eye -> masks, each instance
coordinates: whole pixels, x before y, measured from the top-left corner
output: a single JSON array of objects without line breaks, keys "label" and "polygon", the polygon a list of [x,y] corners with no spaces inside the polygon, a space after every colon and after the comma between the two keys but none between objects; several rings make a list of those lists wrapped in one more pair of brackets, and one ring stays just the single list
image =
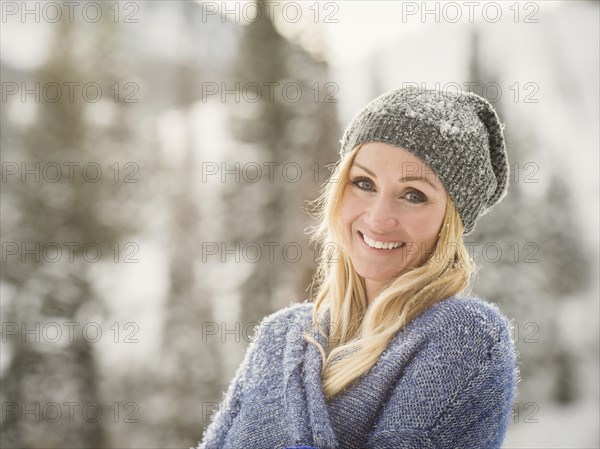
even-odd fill
[{"label": "eye", "polygon": [[423,203],[427,201],[427,197],[423,194],[420,192],[415,190],[411,190],[405,195],[410,195],[411,197],[412,198],[408,200],[412,203]]},{"label": "eye", "polygon": [[368,178],[363,177],[354,178],[351,182],[352,185],[357,188],[364,191],[372,191],[373,189],[373,185],[372,181]]},{"label": "eye", "polygon": [[[369,178],[363,177],[357,177],[352,180],[351,183],[354,187],[360,190],[369,192],[374,191],[374,184]],[[417,190],[413,190],[411,189],[406,192],[404,196],[400,197],[403,198],[408,197],[408,201],[413,204],[419,204],[427,202],[427,198],[424,194]]]}]

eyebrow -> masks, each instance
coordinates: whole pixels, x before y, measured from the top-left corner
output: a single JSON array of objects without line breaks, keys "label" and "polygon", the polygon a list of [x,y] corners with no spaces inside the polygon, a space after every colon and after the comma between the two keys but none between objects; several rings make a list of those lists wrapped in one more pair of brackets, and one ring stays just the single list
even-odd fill
[{"label": "eyebrow", "polygon": [[[430,180],[425,177],[424,177],[412,175],[410,176],[406,176],[399,179],[400,182],[419,181],[425,182],[432,186],[435,190],[439,190],[438,187],[433,184]],[[353,165],[355,165],[362,169],[375,178],[377,178],[377,176],[372,171],[360,164],[356,162],[355,161]]]}]

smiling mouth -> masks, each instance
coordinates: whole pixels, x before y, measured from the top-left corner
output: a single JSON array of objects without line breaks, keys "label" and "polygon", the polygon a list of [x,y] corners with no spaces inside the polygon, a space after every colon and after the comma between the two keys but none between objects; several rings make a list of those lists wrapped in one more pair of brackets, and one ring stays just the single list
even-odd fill
[{"label": "smiling mouth", "polygon": [[357,231],[363,241],[368,247],[372,249],[376,249],[386,251],[391,251],[396,250],[405,246],[407,244],[404,242],[382,242],[371,239],[362,233],[363,232]]}]

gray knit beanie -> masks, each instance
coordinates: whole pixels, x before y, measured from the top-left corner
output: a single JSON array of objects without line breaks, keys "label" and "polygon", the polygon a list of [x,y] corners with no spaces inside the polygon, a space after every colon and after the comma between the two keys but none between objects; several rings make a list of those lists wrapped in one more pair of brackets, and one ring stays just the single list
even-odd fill
[{"label": "gray knit beanie", "polygon": [[463,92],[444,92],[437,90],[413,88],[397,89],[386,93],[369,102],[354,118],[345,131],[341,141],[340,154],[342,158],[358,144],[369,142],[382,142],[405,148],[426,163],[437,175],[455,204],[464,226],[464,236],[472,231],[479,217],[489,212],[493,206],[502,200],[507,193],[509,169],[505,147],[502,125],[493,107],[483,98],[473,93]]}]

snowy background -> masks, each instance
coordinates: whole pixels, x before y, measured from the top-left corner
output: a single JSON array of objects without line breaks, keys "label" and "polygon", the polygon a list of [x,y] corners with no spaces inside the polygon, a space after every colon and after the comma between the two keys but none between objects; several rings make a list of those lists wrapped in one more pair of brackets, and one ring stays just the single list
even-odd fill
[{"label": "snowy background", "polygon": [[373,97],[402,85],[471,90],[490,99],[504,123],[512,177],[509,195],[466,239],[480,268],[473,291],[500,306],[513,322],[521,369],[519,394],[504,448],[599,448],[599,334],[599,7],[596,1],[492,2],[404,2],[374,1],[268,2],[259,18],[253,2],[22,2],[2,1],[0,52],[2,87],[1,122],[1,186],[2,270],[0,275],[2,447],[51,448],[170,448],[195,446],[240,362],[256,324],[262,317],[292,302],[307,299],[318,249],[310,247],[304,230],[315,222],[304,210],[307,201],[316,197],[336,158],[341,132],[357,110]]}]

